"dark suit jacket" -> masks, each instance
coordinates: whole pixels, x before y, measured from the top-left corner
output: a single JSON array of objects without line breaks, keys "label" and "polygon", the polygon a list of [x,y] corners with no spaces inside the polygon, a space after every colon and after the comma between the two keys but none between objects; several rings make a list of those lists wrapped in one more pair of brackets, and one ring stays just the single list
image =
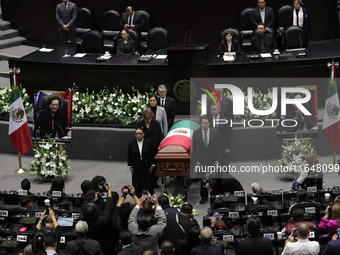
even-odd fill
[{"label": "dark suit jacket", "polygon": [[[306,8],[303,7],[302,6],[304,15],[303,20],[303,28],[305,32],[305,34],[309,34],[311,29],[310,28],[309,16],[308,12]],[[293,25],[293,12],[296,10],[294,9],[290,12],[287,18],[287,23],[285,27],[286,28],[287,28],[292,25]]]},{"label": "dark suit jacket", "polygon": [[[174,123],[174,122],[176,111],[176,103],[174,98],[166,96],[165,103],[164,107],[167,115],[168,125],[168,129],[169,131],[171,127]],[[157,98],[157,103],[160,107],[161,106],[160,99],[161,98]]]},{"label": "dark suit jacket", "polygon": [[145,124],[145,120],[144,119],[137,123],[137,128],[140,128],[144,130],[145,134],[144,138],[146,139],[150,139],[153,147],[154,153],[153,151],[154,156],[155,156],[158,149],[160,143],[163,138],[162,130],[160,124],[157,120],[151,120],[151,122],[149,128],[147,128]]},{"label": "dark suit jacket", "polygon": [[186,235],[186,234],[191,228],[195,226],[199,226],[199,225],[196,220],[193,220],[187,216],[181,213],[178,214],[178,219],[181,226],[182,226],[186,233],[183,232],[179,226],[176,221],[176,214],[169,214],[167,218],[167,226],[165,231],[166,235],[166,240],[169,240],[175,244],[179,239],[185,239]]},{"label": "dark suit jacket", "polygon": [[[95,240],[78,237],[76,240],[74,240],[67,242],[65,250],[66,255],[67,254],[76,254],[76,252],[78,249],[81,243],[82,243],[85,241],[86,241],[82,248],[92,255],[102,255],[101,247],[99,243],[100,242],[95,241]],[[82,255],[86,255],[81,251],[77,254]]]},{"label": "dark suit jacket", "polygon": [[239,242],[237,247],[236,250],[236,255],[274,255],[273,249],[272,242],[270,239],[261,237],[248,237],[248,238]]},{"label": "dark suit jacket", "polygon": [[146,168],[148,170],[154,162],[153,159],[153,153],[152,155],[153,150],[151,142],[149,139],[144,138],[142,152],[142,160],[140,160],[140,154],[138,145],[136,139],[132,141],[129,145],[128,152],[128,166],[132,166],[135,170],[135,168],[139,168],[142,166]]},{"label": "dark suit jacket", "polygon": [[117,42],[117,54],[120,55],[134,55],[135,51],[135,42],[129,38],[126,44],[122,44],[122,39],[118,39]]},{"label": "dark suit jacket", "polygon": [[[132,24],[136,26],[135,27],[134,30],[139,31],[144,24],[145,23],[143,17],[138,13],[134,11],[134,15],[133,22]],[[128,23],[128,17],[127,13],[123,13],[121,17],[120,24],[121,28],[123,29],[126,23],[127,25]]]},{"label": "dark suit jacket", "polygon": [[339,240],[329,241],[322,253],[322,255],[332,255],[339,254],[340,246],[340,240],[338,239]]},{"label": "dark suit jacket", "polygon": [[[231,52],[235,52],[236,54],[240,54],[241,52],[241,47],[238,41],[235,41],[235,43],[231,45]],[[225,45],[224,41],[221,41],[220,44],[219,50],[219,54],[223,55],[226,52],[228,52],[228,45]]]},{"label": "dark suit jacket", "polygon": [[271,53],[273,52],[276,47],[277,49],[276,43],[272,34],[266,33],[264,33],[262,39],[263,41],[264,39],[264,45],[266,49],[266,51],[264,52],[261,51],[260,36],[258,35],[253,36],[251,39],[251,47],[253,52],[259,53]]},{"label": "dark suit jacket", "polygon": [[223,255],[224,253],[222,247],[216,246],[209,243],[205,244],[202,243],[201,245],[192,249],[190,255],[205,255],[209,254],[218,255]]},{"label": "dark suit jacket", "polygon": [[230,121],[227,117],[220,114],[219,119],[227,119],[229,123],[225,124],[214,124],[218,126],[213,127],[213,116],[210,117],[210,127],[213,128],[217,129],[219,138],[220,146],[222,150],[229,149],[230,149],[231,141],[231,137],[232,131],[230,125]]},{"label": "dark suit jacket", "polygon": [[56,111],[54,118],[54,129],[52,129],[52,116],[49,109],[45,109],[41,111],[40,111],[38,116],[37,114],[37,121],[35,130],[40,129],[40,137],[45,137],[43,136],[50,135],[53,139],[58,133],[58,137],[62,137],[67,135],[67,129],[66,131],[67,123],[67,118],[61,110]]},{"label": "dark suit jacket", "polygon": [[113,207],[113,203],[114,201],[112,197],[108,197],[105,206],[104,210],[100,211],[97,216],[95,221],[89,222],[82,214],[79,218],[79,220],[83,220],[87,222],[89,229],[88,234],[87,232],[87,237],[95,240],[102,244],[107,242],[110,237],[111,237],[110,230],[110,221]]},{"label": "dark suit jacket", "polygon": [[143,254],[143,250],[139,247],[133,244],[131,244],[131,245],[125,248],[120,252],[119,251],[118,255],[141,255]]},{"label": "dark suit jacket", "polygon": [[205,145],[203,139],[202,132],[202,128],[198,129],[193,132],[192,143],[192,149],[191,160],[196,166],[196,162],[200,162],[202,166],[213,166],[216,161],[220,161],[221,151],[218,140],[219,140],[218,134],[217,130],[211,127],[210,126],[209,139],[209,143],[207,147]]},{"label": "dark suit jacket", "polygon": [[59,32],[60,31],[64,30],[62,28],[63,25],[67,25],[71,31],[76,31],[77,28],[76,23],[77,13],[77,9],[76,4],[73,3],[69,1],[68,4],[68,8],[66,14],[65,11],[65,7],[64,3],[61,3],[57,5],[56,10],[56,19],[59,25],[58,28]]},{"label": "dark suit jacket", "polygon": [[[266,6],[265,9],[265,20],[264,25],[267,27],[273,28],[275,20],[273,11],[271,7]],[[257,8],[253,8],[251,15],[251,20],[254,25],[254,28],[257,28],[258,23],[262,23],[259,7],[255,7]]]}]

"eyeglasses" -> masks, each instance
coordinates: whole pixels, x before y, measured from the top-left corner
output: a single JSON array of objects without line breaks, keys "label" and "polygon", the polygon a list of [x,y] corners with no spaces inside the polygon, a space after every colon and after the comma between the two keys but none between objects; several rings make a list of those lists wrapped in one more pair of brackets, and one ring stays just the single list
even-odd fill
[{"label": "eyeglasses", "polygon": [[58,104],[51,104],[52,106],[57,107],[60,105]]},{"label": "eyeglasses", "polygon": [[135,135],[143,135],[143,133],[135,133]]}]

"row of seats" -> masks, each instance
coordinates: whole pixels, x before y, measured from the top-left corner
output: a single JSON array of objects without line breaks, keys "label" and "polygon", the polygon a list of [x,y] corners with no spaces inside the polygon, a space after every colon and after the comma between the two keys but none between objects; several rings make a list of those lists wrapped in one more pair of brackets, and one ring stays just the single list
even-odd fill
[{"label": "row of seats", "polygon": [[[122,29],[120,25],[121,16],[119,12],[115,10],[107,10],[103,15],[102,31],[101,34],[103,42],[102,51],[108,51],[112,52],[114,47],[114,39],[119,38],[121,29]],[[77,18],[76,22],[77,26],[76,35],[76,41],[78,46],[80,46],[83,40],[83,36],[87,33],[92,30],[92,13],[87,7],[77,9]],[[143,18],[144,22],[140,29],[137,41],[138,41],[138,50],[143,53],[147,51],[147,39],[148,33],[150,29],[150,17],[149,13],[143,10],[140,10],[135,13]]]},{"label": "row of seats", "polygon": [[[282,28],[281,34],[282,36],[280,37],[282,48],[287,51],[295,49],[303,48],[307,48],[307,39],[304,30],[300,27],[295,26],[291,26],[286,29]],[[242,30],[240,31],[235,28],[229,28],[224,30],[220,34],[220,41],[222,41],[227,31],[232,31],[235,37],[242,46],[243,50],[249,50],[251,47],[251,38],[258,33],[256,29],[249,30],[246,35]],[[266,33],[272,34],[275,39],[276,35],[274,30],[266,26]]]},{"label": "row of seats", "polygon": [[[117,36],[109,43],[104,40],[103,34],[95,30],[91,30],[83,35],[81,43],[77,50],[78,52],[91,53],[103,53],[107,50],[109,45],[113,46],[109,51],[115,55],[116,45],[117,39],[121,38],[120,32],[118,32]],[[164,28],[156,27],[150,30],[147,34],[146,41],[146,47],[147,51],[151,53],[156,52],[166,51],[168,44],[168,32]],[[130,36],[135,43],[135,49],[137,54],[147,52],[142,47],[140,39],[140,35],[136,32],[132,30],[129,30]]]}]

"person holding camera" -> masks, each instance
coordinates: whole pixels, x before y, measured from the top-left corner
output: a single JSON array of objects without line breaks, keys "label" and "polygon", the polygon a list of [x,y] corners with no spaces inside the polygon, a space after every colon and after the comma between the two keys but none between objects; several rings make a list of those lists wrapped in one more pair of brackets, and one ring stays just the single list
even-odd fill
[{"label": "person holding camera", "polygon": [[95,203],[91,202],[82,206],[82,215],[77,219],[85,221],[88,225],[88,230],[87,237],[94,240],[98,241],[101,245],[103,253],[111,253],[111,244],[110,221],[113,208],[114,200],[112,197],[111,187],[110,183],[104,183],[103,186],[107,192],[107,196],[105,206],[103,210],[99,210],[99,206],[97,207]]},{"label": "person holding camera", "polygon": [[[305,223],[300,223],[297,227],[296,235],[296,238],[292,232],[288,238],[288,242],[286,244],[282,253],[282,255],[301,254],[306,254],[315,255],[319,254],[320,250],[320,246],[318,242],[316,241],[310,241],[308,240],[310,231],[309,226]],[[297,240],[298,241],[295,241],[295,237]]]},{"label": "person holding camera", "polygon": [[333,235],[337,233],[337,228],[339,227],[340,215],[340,203],[335,203],[332,207],[328,206],[325,211],[325,216],[321,218],[321,220],[318,226],[319,230],[327,232],[329,232],[329,240],[332,240]]},{"label": "person holding camera", "polygon": [[150,249],[156,250],[159,255],[159,249],[158,240],[166,226],[167,222],[164,210],[161,207],[158,202],[157,196],[154,194],[151,198],[151,202],[155,205],[156,209],[156,213],[158,214],[158,220],[156,225],[152,225],[153,217],[148,213],[143,213],[139,214],[141,206],[147,201],[147,196],[143,195],[140,200],[136,201],[135,194],[132,194],[136,202],[136,205],[132,211],[129,218],[128,223],[128,229],[132,236],[132,240],[135,245],[141,247],[143,251]]}]

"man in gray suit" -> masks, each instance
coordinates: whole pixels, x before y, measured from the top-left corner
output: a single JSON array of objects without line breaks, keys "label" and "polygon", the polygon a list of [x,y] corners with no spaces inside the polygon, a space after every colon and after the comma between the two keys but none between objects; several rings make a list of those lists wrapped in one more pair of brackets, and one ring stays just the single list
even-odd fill
[{"label": "man in gray suit", "polygon": [[76,4],[71,2],[68,0],[62,0],[62,2],[56,6],[56,19],[59,25],[58,28],[59,32],[60,30],[61,41],[62,45],[67,45],[67,41],[69,37],[70,38],[72,46],[76,46],[76,32],[77,26],[76,28],[77,9]]}]

